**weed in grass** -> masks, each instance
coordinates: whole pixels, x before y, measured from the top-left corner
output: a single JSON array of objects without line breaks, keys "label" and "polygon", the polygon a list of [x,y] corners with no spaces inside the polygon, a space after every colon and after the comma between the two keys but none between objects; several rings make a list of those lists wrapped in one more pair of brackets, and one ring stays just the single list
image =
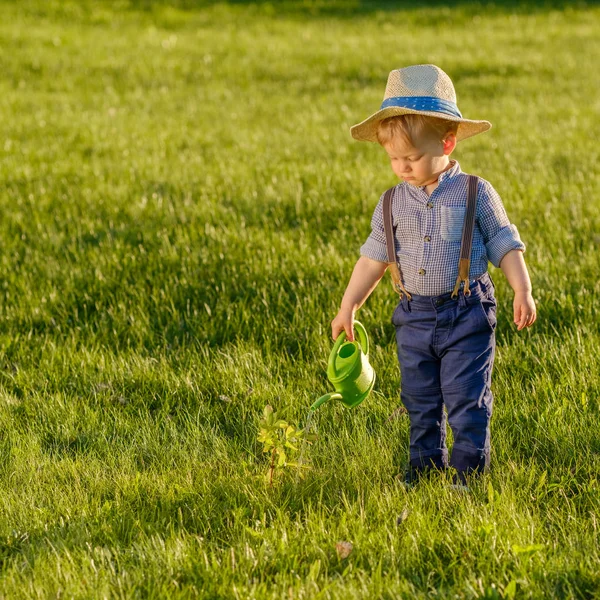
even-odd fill
[{"label": "weed in grass", "polygon": [[[270,486],[273,486],[275,472],[281,472],[285,467],[296,468],[297,472],[297,478],[303,475],[303,469],[309,469],[308,465],[304,464],[304,456],[305,446],[316,440],[316,435],[310,432],[310,420],[308,421],[305,429],[299,429],[280,418],[269,404],[264,409],[257,440],[263,444],[263,452],[270,454],[270,462],[267,477]],[[293,459],[296,455],[300,455],[298,461],[294,463]]]}]

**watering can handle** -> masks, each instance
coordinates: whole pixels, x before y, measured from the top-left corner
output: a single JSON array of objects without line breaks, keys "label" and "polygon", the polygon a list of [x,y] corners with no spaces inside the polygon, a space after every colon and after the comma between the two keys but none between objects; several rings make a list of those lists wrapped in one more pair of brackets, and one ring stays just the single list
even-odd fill
[{"label": "watering can handle", "polygon": [[[357,330],[362,350],[365,355],[368,355],[369,351],[369,345],[367,333],[363,325],[358,321],[354,321],[352,326]],[[337,338],[330,354],[328,363],[330,370],[333,370],[335,365],[335,359],[340,348],[346,337],[346,332],[342,331]]]},{"label": "watering can handle", "polygon": [[369,345],[368,336],[366,330],[362,324],[358,321],[354,321],[354,325],[358,332],[359,336],[360,343],[362,347],[362,350],[365,355],[369,355]]}]

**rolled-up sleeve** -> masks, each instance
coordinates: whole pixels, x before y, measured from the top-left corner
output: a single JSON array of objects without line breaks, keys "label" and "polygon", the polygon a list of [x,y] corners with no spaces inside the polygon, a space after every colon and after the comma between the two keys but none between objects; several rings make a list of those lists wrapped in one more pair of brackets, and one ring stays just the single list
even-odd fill
[{"label": "rolled-up sleeve", "polygon": [[365,243],[361,246],[360,251],[361,256],[365,256],[374,260],[387,263],[387,251],[383,217],[383,195],[382,195],[374,211],[371,221],[371,232]]},{"label": "rolled-up sleeve", "polygon": [[486,181],[481,181],[479,189],[477,211],[477,219],[484,241],[488,258],[495,267],[499,267],[502,258],[511,250],[525,251],[525,245],[521,240],[516,226],[510,223],[507,214],[500,197],[490,183]]}]

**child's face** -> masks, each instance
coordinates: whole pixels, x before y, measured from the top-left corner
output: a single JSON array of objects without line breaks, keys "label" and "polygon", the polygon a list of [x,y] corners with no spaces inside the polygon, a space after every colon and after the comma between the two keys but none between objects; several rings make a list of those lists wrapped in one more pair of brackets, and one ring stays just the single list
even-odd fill
[{"label": "child's face", "polygon": [[425,186],[435,182],[439,176],[447,167],[449,163],[448,157],[456,145],[454,134],[448,134],[444,141],[428,138],[420,140],[413,145],[399,137],[393,138],[384,147],[390,158],[392,169],[397,176],[413,186]]}]

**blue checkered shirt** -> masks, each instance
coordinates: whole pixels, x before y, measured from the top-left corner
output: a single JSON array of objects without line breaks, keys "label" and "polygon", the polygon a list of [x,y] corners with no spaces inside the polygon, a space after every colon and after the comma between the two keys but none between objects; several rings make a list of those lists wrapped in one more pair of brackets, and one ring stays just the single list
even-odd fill
[{"label": "blue checkered shirt", "polygon": [[[405,287],[411,294],[433,296],[453,291],[458,272],[463,223],[466,209],[468,175],[461,171],[458,162],[453,161],[451,168],[440,175],[437,188],[428,196],[423,188],[412,186],[404,182],[395,186],[392,198],[392,214],[395,231],[396,257],[401,268]],[[510,223],[500,197],[489,182],[479,178],[476,218],[471,254],[470,277],[473,281],[487,271],[489,261],[497,268],[506,253],[514,249],[525,251],[525,246],[521,241],[516,227]],[[383,194],[375,209],[371,222],[372,232],[360,250],[361,255],[382,262],[387,262],[387,255],[383,219]]]}]

